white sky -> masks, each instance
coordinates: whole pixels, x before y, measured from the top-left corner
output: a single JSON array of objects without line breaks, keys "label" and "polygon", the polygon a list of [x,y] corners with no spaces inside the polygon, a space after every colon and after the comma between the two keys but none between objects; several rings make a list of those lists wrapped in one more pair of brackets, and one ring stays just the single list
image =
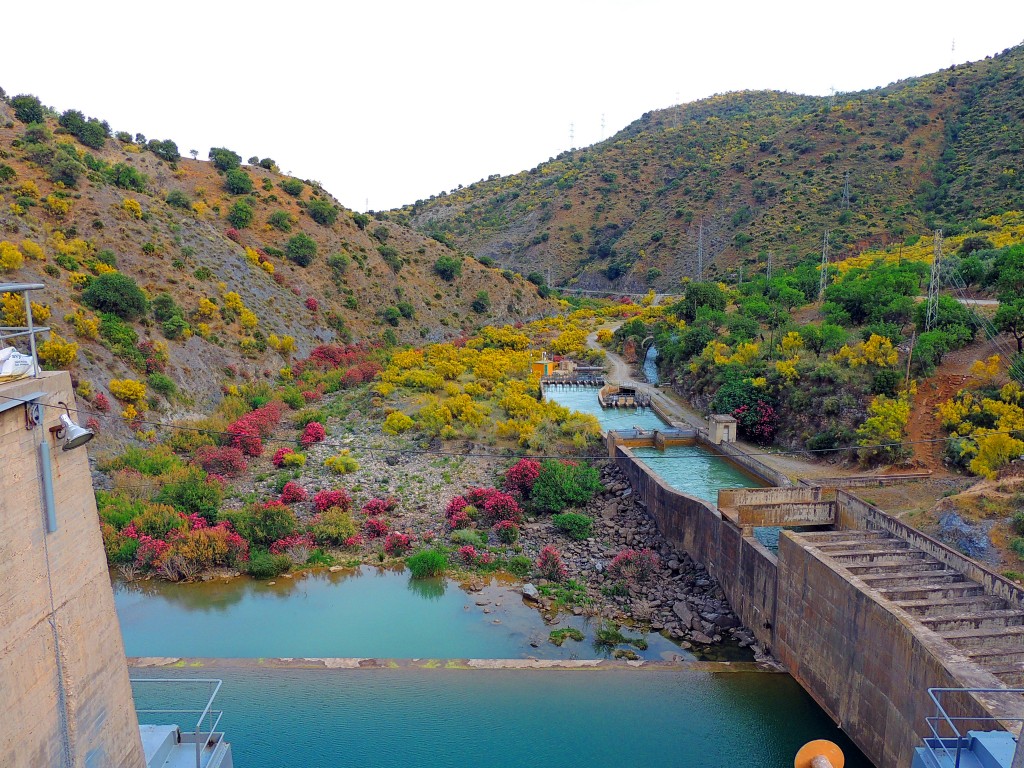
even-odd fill
[{"label": "white sky", "polygon": [[648,111],[730,90],[766,88],[821,95],[874,87],[999,52],[1024,40],[1024,3],[1019,0],[849,0],[845,3],[658,0],[515,0],[435,0],[240,2],[182,0],[172,3],[57,0],[48,3],[8,2],[0,12],[0,85],[11,95],[29,91],[60,111],[72,107],[110,122],[114,129],[176,140],[183,155],[195,147],[204,159],[210,146],[227,146],[244,156],[271,156],[288,173],[321,181],[344,205],[359,210],[391,208],[495,174],[526,170],[570,147],[570,124],[574,124],[576,147],[593,143],[612,134]]}]

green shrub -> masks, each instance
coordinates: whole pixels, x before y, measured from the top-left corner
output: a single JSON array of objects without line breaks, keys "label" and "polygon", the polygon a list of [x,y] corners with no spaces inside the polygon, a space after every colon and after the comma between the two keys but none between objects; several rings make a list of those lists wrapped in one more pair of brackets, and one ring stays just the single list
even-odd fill
[{"label": "green shrub", "polygon": [[593,528],[593,519],[586,515],[577,513],[568,512],[552,515],[552,521],[555,527],[573,539],[578,540],[585,540],[591,536]]},{"label": "green shrub", "polygon": [[[292,218],[290,214],[283,210],[276,210],[268,216],[267,223],[282,232],[289,232],[292,227]],[[330,263],[330,257],[327,262]]]},{"label": "green shrub", "polygon": [[241,510],[227,510],[221,513],[220,519],[230,521],[237,532],[256,546],[268,546],[279,539],[289,536],[296,531],[297,523],[295,515],[287,506],[274,503],[249,505]]},{"label": "green shrub", "polygon": [[871,390],[873,394],[881,394],[890,397],[896,396],[899,386],[903,380],[903,376],[900,371],[892,369],[883,369],[876,372],[873,378]]},{"label": "green shrub", "polygon": [[45,116],[43,107],[38,97],[28,94],[20,94],[11,98],[10,105],[14,111],[15,118],[23,123],[35,123],[42,122]]},{"label": "green shrub", "polygon": [[244,229],[251,225],[254,219],[254,210],[246,199],[240,199],[233,204],[227,216],[229,222],[235,229]]},{"label": "green shrub", "polygon": [[528,578],[532,572],[534,567],[533,561],[530,558],[523,555],[515,555],[503,563],[503,569],[509,573],[521,579]]},{"label": "green shrub", "polygon": [[488,292],[484,291],[480,291],[476,295],[471,305],[473,311],[479,314],[483,314],[490,310],[491,302]]},{"label": "green shrub", "polygon": [[4,163],[0,163],[0,183],[5,183],[12,180],[16,177],[16,173],[13,167]]},{"label": "green shrub", "polygon": [[240,155],[226,148],[211,148],[209,152],[208,156],[218,170],[225,171],[240,167],[242,159]]},{"label": "green shrub", "polygon": [[401,269],[403,264],[402,259],[398,251],[395,247],[387,245],[380,245],[377,248],[379,254],[386,264],[397,274]]},{"label": "green shrub", "polygon": [[299,233],[288,240],[286,247],[286,252],[287,258],[300,267],[306,267],[312,262],[316,255],[317,251],[317,245],[315,241],[307,235],[303,233]]},{"label": "green shrub", "polygon": [[460,545],[486,546],[487,541],[487,535],[483,532],[475,529],[467,528],[452,531],[450,538],[453,544]]},{"label": "green shrub", "polygon": [[261,549],[250,552],[250,558],[245,567],[246,572],[252,577],[258,579],[273,578],[290,570],[292,564],[289,556],[285,554],[273,555],[266,550]]},{"label": "green shrub", "polygon": [[599,471],[594,467],[581,464],[575,465],[552,459],[542,461],[540,472],[530,495],[531,505],[540,512],[560,512],[569,506],[581,506],[589,502],[601,488]]},{"label": "green shrub", "polygon": [[247,194],[253,190],[254,185],[252,179],[245,171],[240,168],[231,168],[226,172],[225,181],[225,187],[228,192],[235,195]]},{"label": "green shrub", "polygon": [[383,310],[382,315],[383,320],[393,326],[398,326],[401,317],[401,313],[398,308],[392,306]]},{"label": "green shrub", "polygon": [[182,460],[167,447],[158,445],[151,448],[145,448],[137,446],[128,446],[123,453],[112,459],[100,462],[100,469],[104,471],[124,469],[132,469],[143,475],[153,477],[165,474],[183,466]]},{"label": "green shrub", "polygon": [[171,378],[164,374],[159,372],[154,372],[148,376],[147,382],[150,388],[158,393],[170,398],[177,393],[177,387],[175,383]]},{"label": "green shrub", "polygon": [[138,335],[133,327],[129,325],[115,315],[108,313],[101,313],[99,331],[102,344],[121,358],[127,361],[134,367],[141,368],[144,364],[144,357],[138,347]]},{"label": "green shrub", "polygon": [[439,257],[434,263],[433,268],[436,274],[446,281],[450,282],[460,276],[462,268],[462,260],[454,256],[445,254]]},{"label": "green shrub", "polygon": [[148,142],[146,148],[160,159],[173,165],[181,158],[178,146],[174,141],[169,139],[161,141],[153,139]]},{"label": "green shrub", "polygon": [[116,164],[108,169],[106,175],[109,182],[122,189],[144,192],[146,187],[147,177],[132,166],[122,162]]},{"label": "green shrub", "polygon": [[561,647],[568,638],[575,641],[584,641],[585,635],[579,629],[570,627],[551,631],[549,635],[549,642],[557,646]]},{"label": "green shrub", "polygon": [[95,494],[98,513],[100,520],[113,526],[119,530],[127,525],[132,519],[140,514],[145,509],[146,503],[139,500],[132,500],[122,495],[100,490],[96,490]]},{"label": "green shrub", "polygon": [[100,312],[110,313],[125,320],[132,321],[141,317],[147,312],[148,304],[145,296],[133,279],[122,273],[106,273],[95,278],[82,294],[82,301],[91,308]]},{"label": "green shrub", "polygon": [[425,549],[420,550],[406,558],[406,565],[415,579],[438,577],[444,574],[448,563],[446,554],[438,549]]},{"label": "green shrub", "polygon": [[301,180],[293,178],[289,178],[281,181],[279,187],[288,194],[294,197],[299,197],[303,190],[304,184]]},{"label": "green shrub", "polygon": [[1024,536],[1024,512],[1019,511],[1014,513],[1011,524],[1014,532],[1020,536]]},{"label": "green shrub", "polygon": [[329,226],[333,224],[337,218],[338,214],[338,208],[323,200],[311,200],[306,207],[306,211],[315,222],[323,226]]},{"label": "green shrub", "polygon": [[179,511],[188,514],[197,513],[211,523],[215,520],[223,498],[223,489],[219,483],[207,481],[205,472],[196,468],[190,468],[182,479],[167,483],[160,490],[154,500],[172,506]]},{"label": "green shrub", "polygon": [[357,534],[358,528],[350,513],[337,507],[332,507],[321,513],[319,521],[311,526],[310,530],[313,534],[317,542],[321,542],[339,546],[344,544],[345,540]]}]

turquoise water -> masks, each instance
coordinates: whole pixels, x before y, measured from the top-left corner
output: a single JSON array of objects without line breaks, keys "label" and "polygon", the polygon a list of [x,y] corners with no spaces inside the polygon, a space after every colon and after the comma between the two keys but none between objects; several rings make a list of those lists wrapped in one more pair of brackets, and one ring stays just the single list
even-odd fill
[{"label": "turquoise water", "polygon": [[672,487],[689,494],[717,504],[717,491],[722,488],[740,488],[761,487],[763,483],[742,471],[734,464],[720,456],[695,446],[671,446],[662,451],[655,448],[637,447],[631,449],[636,457],[640,459]]},{"label": "turquoise water", "polygon": [[[158,581],[114,582],[115,603],[128,656],[222,657],[235,658],[282,657],[473,658],[599,658],[609,653],[592,642],[596,626],[582,617],[565,616],[556,624],[547,626],[538,610],[524,603],[520,595],[495,581],[478,593],[469,593],[447,579],[413,580],[407,572],[364,566],[342,572],[312,571],[277,579],[275,584],[243,578],[179,584]],[[694,656],[658,633],[646,633],[647,650],[631,649],[643,658],[653,659]],[[560,648],[547,641],[550,630],[572,626],[586,634],[584,642],[567,641]],[[631,637],[642,635],[626,630]]]},{"label": "turquoise water", "polygon": [[[789,676],[765,673],[713,673],[669,670],[545,671],[420,670],[400,669],[348,670],[293,670],[234,667],[194,670],[132,669],[132,677],[217,677],[225,681],[215,707],[225,711],[221,725],[233,747],[235,764],[247,768],[337,768],[345,766],[460,768],[466,767],[513,768],[552,766],[579,768],[754,766],[761,768],[789,768],[799,747],[811,739],[829,738],[843,747],[848,768],[865,768],[870,765]],[[164,701],[139,698],[139,706],[159,706]]]},{"label": "turquoise water", "polygon": [[603,430],[627,430],[637,427],[644,429],[665,429],[669,426],[650,408],[623,408],[603,409],[597,399],[597,387],[549,386],[544,388],[544,397],[578,412],[594,415],[600,422]]}]

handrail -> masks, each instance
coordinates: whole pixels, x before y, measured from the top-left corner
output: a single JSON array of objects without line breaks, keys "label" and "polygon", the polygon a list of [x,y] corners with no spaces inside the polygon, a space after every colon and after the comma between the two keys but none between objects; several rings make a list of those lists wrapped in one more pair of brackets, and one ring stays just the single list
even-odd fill
[{"label": "handrail", "polygon": [[[1019,722],[1024,724],[1024,717],[1011,717],[990,715],[974,716],[949,716],[941,702],[942,694],[951,693],[978,694],[990,693],[995,694],[1024,694],[1024,688],[943,688],[935,687],[927,690],[929,696],[936,705],[936,715],[924,719],[934,738],[931,742],[925,739],[925,747],[937,762],[936,746],[940,749],[948,760],[952,760],[953,768],[959,768],[962,748],[969,742],[956,726],[957,722],[963,721],[975,723],[990,722],[994,723]],[[939,732],[943,721],[953,736],[942,737]],[[955,739],[955,748],[951,755],[948,741]]]},{"label": "handrail", "polygon": [[[21,293],[23,297],[24,309],[26,316],[26,326],[0,327],[0,346],[6,339],[24,336],[28,336],[33,366],[32,377],[39,378],[39,369],[36,340],[36,333],[50,332],[50,327],[36,327],[33,322],[31,302],[28,292],[45,289],[45,285],[41,283],[0,283],[0,293]],[[5,333],[5,331],[18,331],[15,333]]]},{"label": "handrail", "polygon": [[[212,688],[205,706],[202,710],[194,709],[163,709],[141,708],[136,709],[137,714],[161,715],[165,714],[182,715],[199,714],[194,730],[195,760],[196,768],[202,768],[201,763],[202,752],[210,745],[217,727],[223,715],[223,710],[212,710],[213,702],[222,685],[222,679],[190,678],[130,678],[132,685],[139,683],[171,684],[176,685],[209,684]],[[213,719],[207,730],[203,731],[203,723],[208,718]],[[206,738],[202,739],[202,733],[206,733]]]}]

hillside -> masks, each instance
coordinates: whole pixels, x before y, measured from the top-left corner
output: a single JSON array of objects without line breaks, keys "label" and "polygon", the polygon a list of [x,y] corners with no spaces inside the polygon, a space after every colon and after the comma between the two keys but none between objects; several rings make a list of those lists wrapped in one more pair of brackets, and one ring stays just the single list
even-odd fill
[{"label": "hillside", "polygon": [[792,264],[821,251],[824,230],[830,230],[830,252],[839,259],[869,247],[882,247],[940,226],[952,231],[973,219],[1024,206],[1024,181],[1019,173],[1024,153],[1024,47],[1018,46],[994,57],[868,91],[838,94],[832,99],[763,91],[730,93],[647,114],[603,143],[565,153],[517,175],[490,178],[393,211],[389,217],[522,273],[550,271],[552,284],[594,289],[641,290],[674,287],[682,277],[697,277],[701,244],[706,279],[763,270],[771,251],[775,265]]},{"label": "hillside", "polygon": [[[47,289],[32,297],[41,304],[40,315],[61,337],[79,346],[70,367],[75,378],[107,397],[110,379],[143,378],[156,372],[169,376],[179,395],[160,397],[149,387],[150,405],[171,418],[187,414],[237,376],[281,369],[322,343],[441,340],[456,337],[476,326],[528,320],[553,311],[531,283],[480,263],[394,222],[380,222],[342,208],[320,185],[282,176],[271,159],[245,164],[231,151],[217,152],[217,163],[181,157],[175,144],[122,133],[111,136],[107,125],[70,111],[59,117],[31,100],[9,97],[0,102],[0,252],[5,282],[44,282]],[[150,307],[124,322],[82,302],[91,283],[114,271],[127,275],[145,292]],[[17,307],[10,306],[4,325],[17,325]]]}]

